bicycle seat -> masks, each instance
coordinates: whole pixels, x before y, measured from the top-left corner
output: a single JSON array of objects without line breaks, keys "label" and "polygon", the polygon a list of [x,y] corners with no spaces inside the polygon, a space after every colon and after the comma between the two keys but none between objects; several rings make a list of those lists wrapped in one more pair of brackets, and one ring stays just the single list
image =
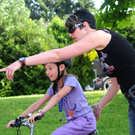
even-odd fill
[{"label": "bicycle seat", "polygon": [[91,133],[87,134],[90,135],[94,135],[98,134],[98,130],[97,129],[95,130]]}]

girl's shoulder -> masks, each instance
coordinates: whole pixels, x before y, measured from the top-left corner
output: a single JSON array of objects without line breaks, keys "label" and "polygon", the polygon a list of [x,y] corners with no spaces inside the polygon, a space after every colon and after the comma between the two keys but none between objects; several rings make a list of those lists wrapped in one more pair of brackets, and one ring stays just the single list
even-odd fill
[{"label": "girl's shoulder", "polygon": [[64,86],[69,86],[73,87],[72,91],[83,91],[81,85],[78,80],[75,76],[68,76],[66,79],[65,84],[64,82]]},{"label": "girl's shoulder", "polygon": [[66,84],[72,85],[70,84],[75,85],[76,85],[78,81],[76,77],[74,76],[66,76],[65,84],[68,85]]},{"label": "girl's shoulder", "polygon": [[73,80],[71,79],[76,80],[78,79],[74,76],[70,75],[71,76],[65,76],[66,80],[70,80],[68,79]]}]

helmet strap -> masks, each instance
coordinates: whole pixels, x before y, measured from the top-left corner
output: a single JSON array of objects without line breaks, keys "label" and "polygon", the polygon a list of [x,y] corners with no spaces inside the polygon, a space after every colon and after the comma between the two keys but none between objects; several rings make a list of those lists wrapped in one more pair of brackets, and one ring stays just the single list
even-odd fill
[{"label": "helmet strap", "polygon": [[64,74],[63,72],[60,76],[60,69],[59,68],[60,64],[56,64],[57,66],[58,72],[58,76],[56,80],[51,82],[55,83],[54,84],[53,91],[55,96],[55,92],[57,88],[57,83],[61,78]]}]

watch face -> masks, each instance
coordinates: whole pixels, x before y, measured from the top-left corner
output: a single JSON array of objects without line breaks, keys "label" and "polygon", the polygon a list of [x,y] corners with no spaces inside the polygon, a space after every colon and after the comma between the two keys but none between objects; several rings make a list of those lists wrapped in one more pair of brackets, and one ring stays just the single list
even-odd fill
[{"label": "watch face", "polygon": [[21,66],[25,66],[26,65],[25,61],[25,57],[21,57],[20,59],[19,57],[19,60],[21,64]]},{"label": "watch face", "polygon": [[25,61],[25,58],[23,57],[21,58],[19,58],[19,60],[20,62]]}]

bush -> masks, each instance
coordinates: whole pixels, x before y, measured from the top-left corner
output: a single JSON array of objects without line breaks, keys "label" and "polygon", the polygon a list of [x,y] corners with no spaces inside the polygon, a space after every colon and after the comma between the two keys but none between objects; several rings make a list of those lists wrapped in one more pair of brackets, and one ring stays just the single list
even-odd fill
[{"label": "bush", "polygon": [[54,35],[55,40],[59,43],[59,46],[58,47],[60,48],[73,43],[73,41],[71,37],[69,37],[69,33],[68,32],[65,28],[65,21],[61,19],[57,16],[55,17],[54,17],[51,23],[50,22],[48,28],[47,26],[47,31],[49,35],[50,33]]},{"label": "bush", "polygon": [[[7,66],[15,61],[21,57],[25,56],[25,57],[58,47],[58,44],[53,35],[51,34],[48,35],[46,30],[44,27],[44,20],[42,19],[38,21],[32,21],[29,17],[29,11],[25,6],[25,4],[23,0],[18,1],[10,0],[6,0],[1,3],[0,8],[0,16],[1,20],[0,25],[0,68],[6,67]],[[5,96],[22,95],[40,93],[45,93],[45,91],[48,87],[48,85],[50,82],[45,74],[45,71],[43,66],[39,65],[40,66],[35,66],[27,68],[25,67],[22,68],[15,73],[14,81],[13,82],[9,82],[6,78],[4,73],[0,73],[0,78],[2,78],[0,82],[1,83],[0,88],[0,96]]]},{"label": "bush", "polygon": [[[30,12],[25,5],[23,0],[18,1],[10,0],[6,0],[1,2],[0,9],[0,19],[1,17],[0,26],[0,68],[5,67],[17,60],[21,57],[26,57],[46,51],[51,49],[63,47],[74,42],[71,37],[70,39],[68,32],[65,30],[64,25],[65,22],[58,17],[55,17],[49,25],[45,29],[44,24],[45,20],[41,18],[39,21],[35,20],[34,21],[29,18]],[[44,67],[41,65],[36,66],[23,67],[17,71],[14,76],[14,81],[10,82],[6,79],[5,73],[1,73],[0,76],[1,80],[0,81],[0,97],[8,96],[23,95],[38,94],[42,94],[46,92],[51,82],[49,80],[45,73]],[[84,84],[90,83],[91,79],[91,74],[89,69],[92,67],[90,62],[93,58],[90,52],[81,56],[77,57],[73,59],[73,65],[72,70],[68,71],[77,75],[82,86],[84,87]],[[94,57],[95,58],[96,54]]]},{"label": "bush", "polygon": [[95,50],[91,50],[90,52],[84,54],[77,57],[73,58],[73,65],[71,69],[69,69],[69,72],[74,74],[78,76],[78,80],[80,83],[83,89],[84,89],[85,85],[87,84],[91,84],[92,82],[92,76],[93,72],[90,70],[93,69],[92,62],[92,61],[97,58],[97,54]]}]

